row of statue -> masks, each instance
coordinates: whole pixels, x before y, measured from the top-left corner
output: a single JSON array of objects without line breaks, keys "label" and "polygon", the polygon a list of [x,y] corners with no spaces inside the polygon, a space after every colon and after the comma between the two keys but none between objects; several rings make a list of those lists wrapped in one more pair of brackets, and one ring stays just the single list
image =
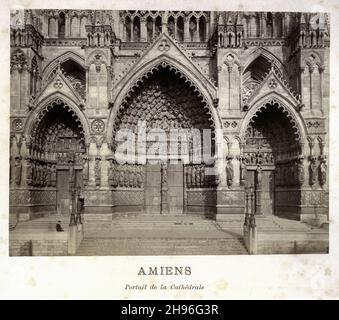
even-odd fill
[{"label": "row of statue", "polygon": [[113,162],[110,166],[108,170],[108,174],[109,184],[114,187],[137,188],[142,188],[144,183],[144,166],[140,165],[124,164],[120,165]]},{"label": "row of statue", "polygon": [[264,164],[270,164],[268,165],[274,164],[274,159],[275,161],[273,154],[270,152],[259,152],[261,153],[255,152],[244,153],[244,160],[245,164],[249,165]]},{"label": "row of statue", "polygon": [[207,168],[204,164],[200,164],[198,165],[187,165],[185,168],[186,180],[186,184],[187,188],[204,188],[215,187],[217,184],[217,179],[215,175],[207,174],[206,170]]},{"label": "row of statue", "polygon": [[[306,175],[304,161],[304,156],[299,156],[298,158],[290,161],[286,163],[279,163],[276,167],[276,185],[286,186],[293,185],[303,185],[305,181]],[[315,156],[311,156],[309,160],[310,162],[308,169],[309,177],[309,185],[314,186],[318,182],[320,186],[325,186],[327,179],[327,165],[326,156],[319,156],[319,163],[317,162],[318,158]]]},{"label": "row of statue", "polygon": [[57,178],[56,169],[56,165],[52,163],[48,163],[30,159],[28,159],[27,164],[27,183],[29,186],[48,187],[55,187]]},{"label": "row of statue", "polygon": [[[109,183],[112,187],[143,188],[145,176],[144,170],[144,166],[140,165],[125,164],[121,165],[111,161],[108,170],[108,177]],[[26,161],[26,173],[27,185],[41,187],[56,187],[57,174],[56,163],[27,158]],[[306,175],[303,155],[286,162],[278,162],[275,166],[275,184],[279,186],[303,185],[305,181]],[[187,188],[197,188],[216,187],[219,181],[217,176],[206,173],[206,167],[203,163],[198,165],[186,165],[185,170],[186,184]],[[326,185],[327,179],[327,161],[325,156],[316,157],[311,155],[308,169],[309,177],[309,185],[314,186],[318,181],[320,186]],[[11,183],[15,183],[17,186],[21,186],[22,168],[22,158],[18,156],[11,162],[10,173]],[[229,156],[225,167],[226,175],[226,182],[229,187],[233,186],[234,174],[233,157]],[[247,170],[247,158],[244,156],[239,158],[239,171],[240,185],[244,186],[246,182]],[[94,174],[96,187],[101,185],[101,159],[96,157],[94,167]],[[87,157],[82,157],[82,172],[84,185],[87,185],[89,172],[88,161]],[[256,176],[257,186],[260,187],[262,178],[262,163],[257,163],[256,172]],[[167,171],[165,166],[162,166],[162,185],[167,184]],[[70,166],[70,183],[74,180],[75,171],[74,166]]]},{"label": "row of statue", "polygon": [[71,157],[69,152],[56,152],[56,160],[60,165],[64,164],[66,165],[71,161],[77,164],[81,164],[83,161],[83,157],[84,159],[83,153],[79,152],[73,152]]}]

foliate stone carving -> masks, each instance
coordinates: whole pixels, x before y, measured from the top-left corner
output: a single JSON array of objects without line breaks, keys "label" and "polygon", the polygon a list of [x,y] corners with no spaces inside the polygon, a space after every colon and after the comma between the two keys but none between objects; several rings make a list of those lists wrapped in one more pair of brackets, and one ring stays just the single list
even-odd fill
[{"label": "foliate stone carving", "polygon": [[105,127],[105,122],[104,124],[103,120],[99,119],[95,119],[94,121],[93,119],[91,126],[93,133],[98,134],[100,134],[104,131]]},{"label": "foliate stone carving", "polygon": [[317,179],[317,169],[316,158],[315,156],[311,156],[310,159],[309,174],[310,172],[310,185],[312,186],[316,183]]},{"label": "foliate stone carving", "polygon": [[57,78],[54,83],[53,85],[55,87],[53,88],[60,89],[64,86],[63,85],[62,81],[58,78]]},{"label": "foliate stone carving", "polygon": [[18,50],[13,53],[11,57],[11,63],[10,68],[11,72],[15,70],[17,70],[21,73],[23,69],[27,68],[27,60],[25,54],[20,50]]},{"label": "foliate stone carving", "polygon": [[319,182],[321,186],[325,185],[327,180],[327,167],[326,158],[325,156],[321,156],[320,158],[319,173]]},{"label": "foliate stone carving", "polygon": [[96,186],[100,186],[101,182],[101,165],[100,163],[101,159],[100,157],[96,157],[95,162],[94,168],[95,184]]},{"label": "foliate stone carving", "polygon": [[12,130],[15,131],[21,131],[23,128],[23,123],[22,119],[14,119],[12,122]]},{"label": "foliate stone carving", "polygon": [[269,88],[273,90],[276,89],[277,85],[278,85],[277,81],[273,78],[269,80],[268,84]]},{"label": "foliate stone carving", "polygon": [[187,193],[187,201],[188,205],[203,205],[201,206],[208,205],[215,205],[217,201],[217,195],[215,190],[189,190]]},{"label": "foliate stone carving", "polygon": [[164,51],[165,52],[169,50],[170,49],[170,45],[168,41],[165,39],[163,39],[159,45],[158,48],[160,51]]},{"label": "foliate stone carving", "polygon": [[234,173],[234,168],[232,163],[233,157],[227,157],[226,172],[227,185],[230,187],[233,183]]},{"label": "foliate stone carving", "polygon": [[226,121],[224,124],[225,128],[231,128],[235,129],[238,125],[239,124],[235,121]]}]

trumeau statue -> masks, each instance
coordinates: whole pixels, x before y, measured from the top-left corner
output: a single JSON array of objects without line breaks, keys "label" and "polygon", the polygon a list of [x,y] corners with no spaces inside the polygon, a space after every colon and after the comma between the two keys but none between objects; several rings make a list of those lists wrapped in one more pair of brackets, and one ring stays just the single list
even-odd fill
[{"label": "trumeau statue", "polygon": [[256,172],[256,176],[257,188],[261,188],[262,184],[262,168],[260,164],[257,167]]}]

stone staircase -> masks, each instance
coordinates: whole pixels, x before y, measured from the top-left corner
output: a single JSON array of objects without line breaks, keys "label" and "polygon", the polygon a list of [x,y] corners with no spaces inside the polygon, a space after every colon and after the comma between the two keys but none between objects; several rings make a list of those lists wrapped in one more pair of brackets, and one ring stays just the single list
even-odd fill
[{"label": "stone staircase", "polygon": [[171,216],[161,216],[139,215],[137,216],[122,216],[109,221],[86,221],[84,225],[84,238],[76,254],[78,256],[141,255],[230,255],[247,254],[242,237],[242,225],[241,220],[230,221],[226,231],[215,221],[198,216],[191,215]]},{"label": "stone staircase", "polygon": [[21,222],[16,223],[15,227],[13,229],[14,222],[10,223],[10,228],[11,229],[10,235],[23,234],[39,234],[49,232],[56,232],[56,225],[57,221],[61,220],[61,225],[65,232],[68,232],[69,220],[70,220],[69,216],[65,216],[56,214],[51,214],[43,217],[27,221]]},{"label": "stone staircase", "polygon": [[258,254],[285,254],[328,253],[329,249],[329,232],[327,228],[313,226],[299,221],[291,220],[273,216],[257,216],[256,219],[257,230]]}]

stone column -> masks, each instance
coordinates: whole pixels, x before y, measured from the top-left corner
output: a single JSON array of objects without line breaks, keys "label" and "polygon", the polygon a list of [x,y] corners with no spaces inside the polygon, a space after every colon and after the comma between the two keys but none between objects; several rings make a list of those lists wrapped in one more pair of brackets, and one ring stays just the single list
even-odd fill
[{"label": "stone column", "polygon": [[147,31],[146,20],[143,16],[143,18],[141,18],[140,23],[140,41],[142,42],[146,42],[147,40]]},{"label": "stone column", "polygon": [[55,24],[55,33],[54,37],[56,37],[57,39],[58,35],[58,30],[59,32],[58,27],[58,23],[59,25],[58,21],[58,17],[57,16],[54,18]]},{"label": "stone column", "polygon": [[89,146],[89,150],[88,165],[89,169],[88,176],[88,185],[92,187],[96,186],[95,185],[95,176],[94,172],[95,158],[97,154],[97,148],[95,143],[93,142],[91,142]]},{"label": "stone column", "polygon": [[206,32],[208,38],[210,38],[210,33],[212,34],[214,32],[215,26],[215,13],[216,12],[212,11],[210,13],[210,18],[208,26],[209,28],[209,33]]},{"label": "stone column", "polygon": [[71,20],[70,13],[66,13],[65,16],[65,38],[69,38],[71,35]]},{"label": "stone column", "polygon": [[101,147],[100,150],[100,154],[102,159],[101,164],[101,186],[107,187],[108,185],[108,170],[110,163],[109,153],[110,153],[108,146],[106,142],[104,142]]},{"label": "stone column", "polygon": [[162,33],[164,33],[168,34],[168,11],[165,11],[162,16]]},{"label": "stone column", "polygon": [[131,18],[130,23],[130,41],[133,42],[134,40],[133,24],[133,21]]},{"label": "stone column", "polygon": [[190,42],[189,24],[189,19],[186,17],[184,20],[184,42]]},{"label": "stone column", "polygon": [[207,19],[205,26],[205,30],[206,30],[205,34],[205,38],[204,41],[208,41],[210,38],[210,24],[208,20]]}]

